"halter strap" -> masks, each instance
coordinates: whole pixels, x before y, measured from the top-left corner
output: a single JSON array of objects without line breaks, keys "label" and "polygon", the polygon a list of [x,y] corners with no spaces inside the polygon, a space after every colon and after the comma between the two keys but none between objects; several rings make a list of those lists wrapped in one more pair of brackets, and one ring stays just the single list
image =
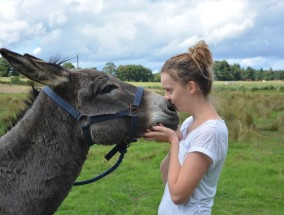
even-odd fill
[{"label": "halter strap", "polygon": [[44,92],[55,102],[65,110],[71,115],[78,120],[80,119],[81,115],[81,113],[75,109],[68,103],[59,96],[51,89],[47,86],[46,85],[43,89]]},{"label": "halter strap", "polygon": [[137,90],[132,104],[130,104],[129,109],[119,111],[113,114],[105,114],[89,116],[82,114],[78,111],[71,105],[55,93],[52,89],[47,86],[46,85],[43,89],[43,90],[50,98],[65,110],[72,116],[79,121],[85,117],[86,123],[82,126],[82,130],[85,141],[87,142],[90,147],[94,144],[92,140],[90,130],[89,128],[92,123],[95,123],[112,119],[124,117],[131,117],[131,125],[128,142],[132,142],[136,141],[134,137],[135,135],[138,123],[138,112],[142,97],[144,89],[145,88],[139,87],[137,87]]},{"label": "halter strap", "polygon": [[131,123],[130,136],[128,141],[131,142],[135,142],[138,140],[136,139],[135,138],[135,134],[137,129],[138,123],[138,112],[143,93],[143,89],[144,90],[142,87],[138,87],[136,92],[134,100],[130,110],[131,119]]}]

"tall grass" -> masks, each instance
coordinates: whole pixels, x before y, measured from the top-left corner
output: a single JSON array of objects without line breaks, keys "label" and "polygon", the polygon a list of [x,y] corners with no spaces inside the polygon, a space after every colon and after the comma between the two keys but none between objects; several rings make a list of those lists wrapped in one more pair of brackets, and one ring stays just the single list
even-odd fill
[{"label": "tall grass", "polygon": [[[262,130],[279,131],[283,131],[284,125],[284,100],[283,96],[284,88],[284,81],[262,81],[246,82],[244,81],[228,82],[215,81],[214,84],[214,92],[211,98],[219,113],[226,121],[229,131],[229,135],[230,139],[239,141],[248,139],[258,137]],[[144,87],[163,95],[163,91],[159,83],[155,82],[146,83],[130,82],[132,84]],[[183,113],[178,113],[182,122],[188,115]]]},{"label": "tall grass", "polygon": [[[262,91],[260,92],[266,91],[278,93],[284,92],[284,81],[264,81],[266,82],[260,81],[231,81],[227,82],[223,81],[215,81],[214,84],[214,91],[219,92],[255,92]],[[159,82],[128,82],[128,83],[146,88],[157,91],[158,90],[162,90],[161,83]]]},{"label": "tall grass", "polygon": [[[224,168],[219,181],[218,189],[212,213],[213,215],[238,214],[244,214],[277,215],[284,214],[284,135],[284,107],[283,92],[275,90],[257,90],[253,91],[251,86],[244,90],[231,90],[218,91],[212,95],[212,100],[216,106],[218,111],[226,121],[229,131],[229,149]],[[169,148],[168,144],[149,142],[140,139],[137,143],[133,143],[129,149],[122,164],[115,172],[103,179],[93,184],[80,187],[74,187],[57,212],[58,215],[71,214],[108,214],[121,215],[143,214],[152,215],[157,214],[157,210],[164,188],[159,176],[159,165]],[[78,180],[88,179],[100,173],[108,168],[114,163],[117,156],[107,163],[103,157],[112,147],[93,146],[84,165],[82,172]],[[0,133],[3,134],[3,130],[9,121],[9,116],[14,115],[20,108],[25,95],[7,94],[0,94]],[[180,120],[183,121],[187,115],[180,113]],[[162,94],[162,90],[157,88],[156,91]]]},{"label": "tall grass", "polygon": [[284,127],[283,123],[284,115],[284,104],[283,95],[274,94],[270,93],[248,93],[244,92],[240,93],[234,92],[224,93],[214,94],[213,101],[217,107],[218,112],[223,116],[226,121],[227,125],[229,129],[229,135],[231,139],[240,141],[243,140],[249,140],[252,138],[256,138],[261,130],[282,131]]},{"label": "tall grass", "polygon": [[0,94],[0,136],[4,131],[5,129],[11,122],[16,116],[16,114],[24,108],[23,101],[26,97],[26,94]]}]

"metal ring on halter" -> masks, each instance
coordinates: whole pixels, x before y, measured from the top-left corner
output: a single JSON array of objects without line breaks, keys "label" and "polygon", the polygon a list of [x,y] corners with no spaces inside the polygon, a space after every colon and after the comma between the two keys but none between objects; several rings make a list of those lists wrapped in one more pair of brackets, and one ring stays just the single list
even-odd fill
[{"label": "metal ring on halter", "polygon": [[130,104],[129,111],[129,115],[132,116],[138,116],[139,111],[138,107],[131,105]]},{"label": "metal ring on halter", "polygon": [[85,115],[87,114],[83,114],[79,116],[81,117],[78,118],[78,120],[81,124],[82,126],[86,126],[90,125],[91,122],[89,116]]}]

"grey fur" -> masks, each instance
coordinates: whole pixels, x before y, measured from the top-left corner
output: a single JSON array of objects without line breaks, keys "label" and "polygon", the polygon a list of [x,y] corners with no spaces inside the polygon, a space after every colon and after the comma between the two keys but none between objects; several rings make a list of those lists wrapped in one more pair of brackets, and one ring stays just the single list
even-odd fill
[{"label": "grey fur", "polygon": [[[53,214],[60,205],[69,192],[75,180],[79,175],[88,152],[88,147],[82,137],[80,124],[65,111],[51,100],[44,92],[40,92],[33,104],[13,128],[0,138],[0,214],[18,215],[45,214]],[[45,62],[30,55],[23,56],[2,48],[0,52],[5,59],[18,71],[36,82],[49,85],[58,94],[81,112],[90,115],[95,115],[105,113],[113,113],[126,108],[132,101],[137,88],[100,72],[92,70],[74,71],[67,71],[58,65]],[[139,115],[139,123],[137,137],[141,137],[146,129],[151,125],[160,122],[173,129],[177,128],[178,120],[176,112],[169,108],[169,104],[163,97],[145,90],[142,100]],[[122,118],[91,125],[91,133],[93,141],[97,144],[118,144],[127,140],[130,127],[129,119]],[[114,85],[118,88],[103,94],[106,85]]]}]

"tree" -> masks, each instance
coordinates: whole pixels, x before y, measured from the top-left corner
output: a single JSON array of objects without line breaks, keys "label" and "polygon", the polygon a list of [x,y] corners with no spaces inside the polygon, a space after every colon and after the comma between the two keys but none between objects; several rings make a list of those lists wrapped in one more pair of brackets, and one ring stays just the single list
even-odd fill
[{"label": "tree", "polygon": [[256,71],[256,80],[263,80],[264,78],[264,71],[261,67],[261,69]]},{"label": "tree", "polygon": [[283,71],[279,70],[278,71],[274,71],[274,74],[275,80],[284,80],[284,71],[282,70]]},{"label": "tree", "polygon": [[274,72],[272,68],[271,68],[266,72],[265,76],[265,80],[274,80]]},{"label": "tree", "polygon": [[217,80],[224,81],[233,80],[233,76],[230,69],[230,66],[227,61],[223,60],[224,61],[215,61],[213,65],[213,69],[215,73],[215,76]]},{"label": "tree", "polygon": [[254,71],[256,70],[251,67],[249,65],[245,71],[244,70],[243,79],[246,80],[255,80],[255,74],[256,72]]},{"label": "tree", "polygon": [[154,77],[153,81],[156,82],[160,82],[161,80],[161,73],[157,73],[153,75],[155,76]]},{"label": "tree", "polygon": [[109,63],[106,63],[102,70],[106,73],[116,77],[117,75],[117,69],[116,65],[112,62],[107,62]]},{"label": "tree", "polygon": [[232,76],[232,80],[234,80],[238,81],[242,79],[241,75],[242,71],[242,70],[239,64],[232,64],[234,65],[230,66],[230,70],[233,77]]},{"label": "tree", "polygon": [[20,74],[13,68],[11,68],[9,72],[9,76],[20,76]]},{"label": "tree", "polygon": [[75,67],[72,63],[68,62],[65,62],[63,65],[64,68],[67,69],[75,69]]},{"label": "tree", "polygon": [[151,70],[140,65],[127,65],[123,66],[121,64],[118,68],[117,73],[117,78],[118,78],[123,81],[133,81],[138,82],[140,81],[145,82],[152,81],[153,79],[153,75]]},{"label": "tree", "polygon": [[0,76],[3,77],[8,77],[9,75],[10,70],[11,68],[9,63],[2,57],[0,59]]}]

